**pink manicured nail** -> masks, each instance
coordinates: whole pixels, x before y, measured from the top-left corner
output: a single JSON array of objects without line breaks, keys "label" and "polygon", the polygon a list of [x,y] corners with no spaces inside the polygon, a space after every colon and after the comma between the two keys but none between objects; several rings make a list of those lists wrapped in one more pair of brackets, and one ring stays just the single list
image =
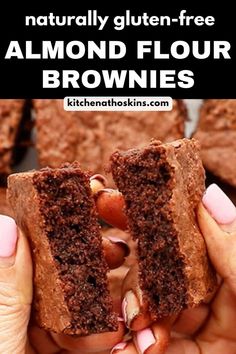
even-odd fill
[{"label": "pink manicured nail", "polygon": [[115,244],[119,244],[123,246],[124,246],[125,252],[125,256],[128,256],[130,254],[130,250],[128,244],[122,239],[118,238],[114,236],[107,236],[107,237],[111,242]]},{"label": "pink manicured nail", "polygon": [[211,184],[207,189],[203,197],[202,201],[204,205],[213,218],[220,224],[229,224],[233,222],[236,218],[236,209],[233,203],[232,202],[222,190],[215,184]]},{"label": "pink manicured nail", "polygon": [[118,238],[114,236],[109,236],[107,237],[111,242],[116,243],[122,243],[126,245],[128,244],[122,239]]},{"label": "pink manicured nail", "polygon": [[127,342],[121,342],[119,343],[115,346],[113,347],[110,353],[111,354],[113,353],[117,350],[122,350],[127,346]]},{"label": "pink manicured nail", "polygon": [[125,298],[124,298],[122,302],[122,313],[125,323],[127,323],[127,312],[126,314],[127,306],[127,302]]},{"label": "pink manicured nail", "polygon": [[3,215],[0,215],[0,257],[6,258],[9,257],[13,255],[15,250],[17,238],[17,229],[15,221],[11,218],[7,216]]},{"label": "pink manicured nail", "polygon": [[118,316],[118,321],[120,322],[124,322],[124,321],[123,317]]},{"label": "pink manicured nail", "polygon": [[151,329],[147,328],[146,329],[139,331],[136,334],[137,344],[139,348],[141,353],[144,354],[147,349],[156,342],[156,341]]}]

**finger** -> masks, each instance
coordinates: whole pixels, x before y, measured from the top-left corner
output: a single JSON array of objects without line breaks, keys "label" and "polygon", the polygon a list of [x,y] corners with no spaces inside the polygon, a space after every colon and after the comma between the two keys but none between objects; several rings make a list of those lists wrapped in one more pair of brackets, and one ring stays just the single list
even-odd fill
[{"label": "finger", "polygon": [[[165,354],[200,354],[204,352],[201,352],[199,347],[194,341],[187,339],[174,339],[176,338],[172,339],[169,345]],[[208,353],[214,353],[212,352],[205,352]]]},{"label": "finger", "polygon": [[107,181],[105,177],[100,174],[94,174],[90,179],[90,187],[92,191],[93,194],[95,194],[100,190],[105,188],[107,184]]},{"label": "finger", "polygon": [[127,230],[127,221],[126,217],[124,213],[124,199],[122,194],[118,190],[108,189],[102,189],[96,194],[95,199],[96,205],[98,212],[99,216],[107,223],[113,226],[123,230]]},{"label": "finger", "polygon": [[130,251],[127,243],[123,240],[113,236],[106,236],[108,237],[103,237],[103,248],[105,255],[106,260],[110,269],[114,269],[117,268],[123,264],[126,257],[129,255]]},{"label": "finger", "polygon": [[121,290],[124,279],[126,275],[129,270],[129,268],[124,265],[120,267],[110,271],[108,274],[108,281],[110,294],[112,298],[113,302],[113,308],[116,313],[121,317],[122,317],[121,306]]},{"label": "finger", "polygon": [[[227,281],[234,294],[236,294],[236,234],[235,230],[236,218],[236,210],[233,204],[223,192],[215,185],[208,187],[203,199],[203,205],[200,205],[198,209],[198,222],[206,243],[208,252],[211,260],[219,275]],[[223,218],[221,215],[219,210],[217,210],[222,208],[223,212]],[[217,200],[219,204],[216,204]]]},{"label": "finger", "polygon": [[136,346],[138,353],[147,354],[164,354],[166,351],[169,342],[170,334],[170,323],[167,321],[161,321],[161,322],[150,327],[134,333],[134,342]]},{"label": "finger", "polygon": [[143,297],[142,291],[139,286],[138,275],[138,266],[136,263],[130,270],[126,276],[123,283],[122,292],[123,297],[122,306],[122,310],[124,319],[127,327],[133,330],[133,331],[137,331],[147,327],[151,324],[152,320],[150,314],[148,310],[148,305],[145,301]]},{"label": "finger", "polygon": [[213,218],[220,226],[224,231],[231,232],[236,231],[236,209],[233,203],[223,191],[215,184],[211,184],[207,189],[203,197],[203,204]]},{"label": "finger", "polygon": [[189,309],[182,311],[182,312],[177,319],[174,324],[172,330],[178,333],[186,336],[190,336],[195,334],[195,333],[199,331],[199,330],[205,322],[209,315],[210,310],[208,305],[203,304],[195,308]]},{"label": "finger", "polygon": [[0,353],[10,352],[13,353],[18,353],[25,352],[25,348],[27,337],[27,329],[30,313],[30,307],[32,299],[32,269],[30,253],[27,241],[21,233],[18,234],[16,225],[13,219],[9,217],[0,215],[0,315]]},{"label": "finger", "polygon": [[52,333],[51,335],[53,339],[60,348],[72,351],[79,350],[83,352],[90,352],[90,353],[108,350],[111,350],[117,343],[122,342],[124,334],[126,330],[123,321],[119,321],[119,326],[118,331],[114,332],[108,332],[100,334],[95,334],[87,336],[81,337],[72,337],[62,334],[56,334]]},{"label": "finger", "polygon": [[60,349],[58,345],[57,346],[50,335],[50,333],[36,326],[33,326],[29,328],[28,334],[30,342],[33,348],[36,350],[37,354],[58,354]]},{"label": "finger", "polygon": [[[203,347],[207,341],[209,346],[213,340],[215,341],[219,338],[227,338],[228,341],[236,341],[236,334],[232,325],[236,320],[236,306],[235,302],[236,288],[236,261],[235,257],[236,251],[236,239],[235,224],[236,214],[234,205],[217,186],[210,186],[203,199],[204,206],[200,205],[198,212],[198,218],[200,227],[206,242],[209,255],[212,262],[217,271],[224,280],[214,299],[211,304],[211,310],[212,314],[207,324],[197,337]],[[223,209],[223,219],[218,208]]]}]

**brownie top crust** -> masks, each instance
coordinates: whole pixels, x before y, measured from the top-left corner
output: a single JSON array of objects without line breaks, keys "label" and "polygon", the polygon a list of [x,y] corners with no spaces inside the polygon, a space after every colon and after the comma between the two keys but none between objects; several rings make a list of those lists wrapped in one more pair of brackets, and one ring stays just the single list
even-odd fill
[{"label": "brownie top crust", "polygon": [[154,137],[164,141],[170,141],[183,137],[184,133],[184,122],[187,117],[186,109],[183,102],[179,100],[173,100],[173,110],[169,112],[98,112],[68,112],[63,109],[63,100],[34,100],[34,105],[36,113],[36,145],[39,155],[39,161],[42,166],[46,166],[57,167],[65,161],[72,161],[76,159],[81,163],[82,167],[89,169],[95,173],[104,173],[104,166],[108,163],[110,155],[116,149],[126,150],[134,146],[142,146],[149,142],[150,139]]},{"label": "brownie top crust", "polygon": [[196,131],[193,136],[201,142],[201,155],[205,168],[223,181],[230,184],[236,188],[236,175],[235,171],[236,159],[236,99],[208,99],[203,102],[200,112],[200,119]]},{"label": "brownie top crust", "polygon": [[[11,167],[13,160],[13,149],[16,143],[17,135],[23,115],[23,110],[25,101],[18,99],[0,99],[0,174],[6,175],[11,172]],[[0,185],[1,183],[1,175],[0,178]]]}]

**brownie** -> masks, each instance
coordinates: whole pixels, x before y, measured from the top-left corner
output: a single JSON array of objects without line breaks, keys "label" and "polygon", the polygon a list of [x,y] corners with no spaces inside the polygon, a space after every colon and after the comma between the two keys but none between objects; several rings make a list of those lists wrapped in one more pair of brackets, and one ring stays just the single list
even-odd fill
[{"label": "brownie", "polygon": [[63,333],[73,335],[84,335],[117,330],[118,326],[117,317],[113,311],[112,302],[108,289],[108,282],[107,277],[108,267],[105,260],[95,206],[89,182],[89,175],[81,170],[77,162],[70,164],[66,164],[60,168],[54,169],[47,168],[37,171],[13,174],[8,177],[8,198],[14,213],[17,224],[29,238],[31,243],[34,267],[34,305],[37,323],[42,328],[58,333]]},{"label": "brownie", "polygon": [[5,176],[11,172],[11,167],[13,163],[14,152],[14,148],[18,137],[18,133],[20,129],[22,120],[24,115],[24,109],[25,101],[20,99],[0,99],[0,182],[3,183]]},{"label": "brownie", "polygon": [[197,129],[194,136],[201,144],[201,155],[205,168],[223,181],[235,187],[236,187],[236,175],[235,171],[236,159],[236,99],[208,99],[203,102],[200,112],[200,117]]},{"label": "brownie", "polygon": [[104,166],[109,159],[110,155],[114,150],[119,149],[125,150],[134,146],[142,146],[150,141],[151,138],[156,138],[163,141],[171,141],[183,137],[184,133],[184,122],[187,115],[185,107],[182,101],[173,100],[173,110],[170,112],[159,111],[155,112],[81,112],[78,111],[70,112],[64,110],[62,100],[34,100],[33,104],[36,112],[36,146],[38,151],[40,166],[58,167],[62,162],[78,160],[84,167],[89,169],[95,173],[104,173]]},{"label": "brownie", "polygon": [[0,213],[1,215],[5,215],[12,216],[11,209],[8,204],[6,198],[6,188],[0,188]]},{"label": "brownie", "polygon": [[128,220],[128,227],[134,239],[138,240],[137,251],[139,267],[139,283],[154,319],[175,314],[183,309],[193,307],[208,299],[214,293],[216,282],[215,274],[209,262],[203,237],[200,232],[195,215],[195,210],[203,195],[205,175],[200,157],[198,143],[194,140],[183,139],[170,143],[163,144],[154,140],[148,145],[143,148],[113,153],[111,157],[111,171],[119,190],[123,193],[125,201],[125,210]]}]

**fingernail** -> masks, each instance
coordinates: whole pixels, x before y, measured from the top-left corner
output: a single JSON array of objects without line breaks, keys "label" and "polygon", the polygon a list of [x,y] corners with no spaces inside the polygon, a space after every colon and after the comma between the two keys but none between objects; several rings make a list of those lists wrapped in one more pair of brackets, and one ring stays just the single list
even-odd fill
[{"label": "fingernail", "polygon": [[122,350],[127,346],[127,342],[121,342],[119,343],[115,346],[113,347],[110,353],[111,354],[118,350]]},{"label": "fingernail", "polygon": [[98,192],[98,196],[103,193],[115,193],[113,192],[117,193],[117,190],[116,190],[109,188],[104,188]]},{"label": "fingernail", "polygon": [[127,323],[127,317],[126,313],[127,307],[127,302],[125,296],[122,302],[122,313],[125,323]]},{"label": "fingernail", "polygon": [[12,256],[14,254],[16,245],[17,237],[17,229],[15,221],[11,218],[7,216],[3,215],[0,215],[0,257],[5,258]]},{"label": "fingernail", "polygon": [[133,291],[132,292],[131,290],[126,293],[124,298],[122,302],[122,313],[126,324],[128,328],[131,328],[132,322],[140,313],[140,309],[138,300]]},{"label": "fingernail", "polygon": [[119,316],[118,317],[118,321],[120,322],[124,322],[124,318]]},{"label": "fingernail", "polygon": [[218,223],[223,225],[230,224],[236,219],[236,209],[233,203],[232,202],[225,193],[221,190],[219,186],[215,184],[211,184],[207,189],[204,195],[202,200],[203,204],[211,215]]},{"label": "fingernail", "polygon": [[147,349],[156,342],[155,338],[151,329],[147,328],[146,329],[136,332],[136,338],[137,344],[141,353],[144,354]]},{"label": "fingernail", "polygon": [[90,177],[90,181],[96,180],[100,181],[105,187],[107,184],[107,180],[103,175],[99,174],[96,174]]},{"label": "fingernail", "polygon": [[124,248],[125,252],[125,257],[126,257],[130,254],[130,250],[127,243],[122,239],[118,238],[114,236],[107,236],[107,237],[112,243],[121,245]]},{"label": "fingernail", "polygon": [[92,191],[93,194],[95,195],[106,186],[107,182],[105,178],[101,175],[97,174],[90,178],[90,187]]}]

